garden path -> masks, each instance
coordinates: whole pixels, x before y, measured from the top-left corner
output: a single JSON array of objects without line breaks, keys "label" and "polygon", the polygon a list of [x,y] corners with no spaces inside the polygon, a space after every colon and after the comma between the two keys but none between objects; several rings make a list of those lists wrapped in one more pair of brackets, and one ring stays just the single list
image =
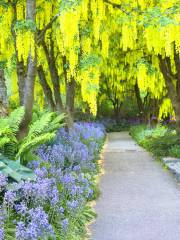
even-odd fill
[{"label": "garden path", "polygon": [[126,131],[120,133],[110,133],[108,136],[108,140],[107,145],[104,151],[104,167],[105,173],[101,178],[100,186],[101,190],[101,195],[95,207],[98,215],[96,222],[94,222],[90,228],[92,234],[90,239],[95,240],[175,240],[180,239],[180,187],[169,172],[162,167],[161,163],[154,160],[152,156],[136,144]]}]

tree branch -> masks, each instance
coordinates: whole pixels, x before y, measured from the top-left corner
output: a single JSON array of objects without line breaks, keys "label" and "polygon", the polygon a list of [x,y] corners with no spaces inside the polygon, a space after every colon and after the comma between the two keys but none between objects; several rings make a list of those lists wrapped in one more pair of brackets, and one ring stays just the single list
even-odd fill
[{"label": "tree branch", "polygon": [[113,6],[113,8],[117,8],[123,12],[127,15],[130,15],[130,13],[125,10],[122,6],[121,4],[114,3],[108,0],[104,0],[104,2]]},{"label": "tree branch", "polygon": [[53,24],[61,14],[60,12],[56,14],[51,20],[40,32],[37,39],[38,39],[38,44],[42,41],[45,35],[47,30],[51,28]]}]

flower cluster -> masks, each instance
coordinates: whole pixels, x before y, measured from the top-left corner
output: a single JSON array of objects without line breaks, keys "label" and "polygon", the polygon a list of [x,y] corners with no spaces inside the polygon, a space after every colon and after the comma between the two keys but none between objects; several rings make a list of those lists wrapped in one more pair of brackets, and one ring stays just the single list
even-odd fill
[{"label": "flower cluster", "polygon": [[7,184],[7,177],[0,173],[0,192],[3,191]]},{"label": "flower cluster", "polygon": [[[78,220],[82,222],[83,216],[87,203],[92,197],[94,192],[94,178],[98,171],[98,166],[97,161],[99,152],[101,148],[105,134],[104,128],[100,124],[84,123],[76,123],[73,128],[67,131],[63,128],[59,130],[55,140],[49,144],[40,146],[36,151],[38,160],[29,162],[29,166],[33,169],[36,175],[36,179],[32,182],[28,181],[23,181],[19,183],[14,183],[9,190],[4,190],[4,196],[2,202],[2,207],[6,213],[6,221],[11,221],[11,215],[12,215],[15,232],[14,239],[20,240],[53,239],[67,239],[68,233],[73,240],[73,230],[75,237],[78,233],[78,228],[83,226],[78,224]],[[0,219],[0,240],[4,238],[4,221]],[[1,183],[0,188],[5,189],[8,180],[2,175],[0,175]]]},{"label": "flower cluster", "polygon": [[17,208],[18,213],[19,212],[25,216],[26,221],[21,221],[17,222],[16,229],[16,239],[19,240],[26,240],[43,239],[47,239],[47,237],[53,237],[54,235],[53,229],[51,225],[49,223],[48,216],[41,207],[33,209],[33,208],[28,211],[26,209],[24,205],[21,206]]}]

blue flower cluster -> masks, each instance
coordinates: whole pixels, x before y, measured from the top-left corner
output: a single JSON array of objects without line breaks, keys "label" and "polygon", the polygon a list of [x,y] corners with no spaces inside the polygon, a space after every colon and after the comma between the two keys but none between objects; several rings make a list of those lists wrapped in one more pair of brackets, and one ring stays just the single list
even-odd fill
[{"label": "blue flower cluster", "polygon": [[38,160],[29,162],[29,165],[34,171],[36,175],[35,181],[25,181],[18,183],[14,183],[8,190],[6,189],[7,181],[6,177],[0,174],[0,189],[1,195],[3,195],[0,208],[0,240],[6,239],[7,234],[9,234],[8,229],[9,224],[14,230],[14,239],[20,240],[57,239],[73,239],[73,233],[77,240],[78,228],[78,221],[82,221],[83,217],[83,212],[86,207],[88,201],[92,198],[94,193],[95,177],[98,172],[98,166],[97,161],[103,142],[105,134],[103,125],[92,123],[76,123],[72,129],[67,130],[63,128],[58,131],[56,139],[51,144],[40,146],[36,151]]}]

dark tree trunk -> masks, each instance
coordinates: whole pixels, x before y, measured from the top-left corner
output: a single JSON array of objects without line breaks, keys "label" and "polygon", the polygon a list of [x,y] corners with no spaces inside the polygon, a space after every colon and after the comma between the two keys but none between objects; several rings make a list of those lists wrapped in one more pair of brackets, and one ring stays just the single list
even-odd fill
[{"label": "dark tree trunk", "polygon": [[[170,98],[175,112],[176,118],[176,126],[177,134],[180,134],[180,62],[179,55],[175,53],[174,56],[175,64],[177,73],[174,76],[171,65],[171,61],[169,57],[162,58],[162,56],[159,56],[160,64],[160,68],[165,80],[166,85],[168,93],[169,98]],[[174,82],[175,80],[176,84],[174,84]]]},{"label": "dark tree trunk", "polygon": [[136,98],[139,111],[140,117],[140,121],[141,123],[145,123],[150,125],[150,119],[151,103],[151,99],[149,98],[149,94],[146,95],[144,99],[144,102],[142,99],[140,95],[140,92],[139,87],[137,81],[134,87],[135,93]]},{"label": "dark tree trunk", "polygon": [[174,59],[176,67],[177,75],[176,73],[177,80],[176,87],[177,101],[175,105],[176,122],[177,126],[177,132],[180,136],[180,60],[179,53],[176,53],[175,51],[174,58]]},{"label": "dark tree trunk", "polygon": [[74,113],[74,108],[75,92],[75,86],[76,84],[74,79],[70,79],[72,80],[69,82],[67,82],[66,87],[66,108],[68,112],[69,110],[70,114],[71,112],[73,117]]},{"label": "dark tree trunk", "polygon": [[67,65],[66,57],[64,55],[63,57],[63,68],[65,81],[66,87],[66,104],[65,109],[67,116],[66,121],[69,128],[72,127],[73,127],[74,117],[74,109],[75,93],[75,89],[76,83],[74,79],[75,78],[71,78],[70,82],[67,77],[67,70],[65,66]]},{"label": "dark tree trunk", "polygon": [[[32,119],[33,106],[34,100],[34,88],[36,72],[36,55],[34,59],[33,58],[31,55],[31,53],[29,53],[27,65],[26,75],[24,89],[24,97],[23,104],[25,108],[25,115],[23,121],[21,125],[20,133],[18,137],[21,138],[25,137],[27,135],[28,131],[28,126]],[[35,16],[36,4],[36,0],[26,0],[26,19],[29,20],[31,20],[35,25]],[[35,35],[34,33],[34,37],[35,39]]]},{"label": "dark tree trunk", "polygon": [[119,101],[119,99],[115,99],[113,102],[114,113],[116,124],[118,124],[120,120],[120,113],[122,105],[122,102]]},{"label": "dark tree trunk", "polygon": [[0,117],[2,116],[4,117],[8,115],[8,101],[7,90],[5,81],[4,70],[2,69],[0,69]]},{"label": "dark tree trunk", "polygon": [[42,40],[42,45],[44,49],[50,72],[52,84],[53,84],[53,89],[56,106],[56,110],[60,113],[63,113],[64,111],[63,103],[61,98],[60,91],[60,85],[59,80],[58,71],[56,67],[56,62],[54,54],[54,44],[52,38],[51,41],[50,52],[48,49],[45,42],[43,41]]},{"label": "dark tree trunk", "polygon": [[136,86],[134,86],[136,98],[139,111],[140,116],[140,120],[142,123],[145,119],[144,118],[144,105],[142,99],[140,95],[140,92],[139,87],[137,81],[135,85]]},{"label": "dark tree trunk", "polygon": [[19,97],[20,105],[23,105],[24,101],[24,95],[25,81],[26,75],[25,71],[25,67],[23,61],[20,62],[18,59],[18,56],[17,58],[17,73],[18,81]]},{"label": "dark tree trunk", "polygon": [[71,79],[70,83],[67,79],[67,71],[65,67],[66,63],[66,57],[63,57],[64,75],[66,87],[66,106],[64,106],[61,98],[61,94],[60,87],[58,71],[56,65],[56,61],[54,53],[54,44],[52,38],[51,40],[50,51],[47,47],[45,42],[43,40],[41,43],[44,49],[50,72],[52,84],[53,84],[53,90],[55,101],[56,110],[60,113],[65,113],[67,117],[66,116],[66,121],[68,128],[72,127],[73,125],[74,102],[75,94],[75,80],[73,79]]},{"label": "dark tree trunk", "polygon": [[44,92],[49,108],[50,106],[51,111],[56,111],[56,107],[53,99],[53,95],[50,87],[46,79],[46,78],[42,65],[40,65],[37,70],[38,72],[39,80]]},{"label": "dark tree trunk", "polygon": [[23,60],[21,61],[19,61],[18,57],[18,53],[16,41],[16,34],[14,29],[17,19],[17,15],[16,4],[13,4],[12,7],[13,7],[13,11],[14,15],[11,27],[12,36],[13,36],[15,52],[16,56],[16,63],[17,61],[16,69],[18,80],[19,99],[20,105],[23,105],[24,99],[24,89],[25,85],[26,69]]},{"label": "dark tree trunk", "polygon": [[67,115],[68,121],[68,126],[71,127],[73,126],[74,118],[74,108],[75,92],[75,86],[76,84],[74,79],[71,79],[71,81],[66,83],[66,110],[68,117]]},{"label": "dark tree trunk", "polygon": [[119,109],[115,107],[114,109],[114,113],[116,124],[118,124],[120,119],[120,116]]}]

